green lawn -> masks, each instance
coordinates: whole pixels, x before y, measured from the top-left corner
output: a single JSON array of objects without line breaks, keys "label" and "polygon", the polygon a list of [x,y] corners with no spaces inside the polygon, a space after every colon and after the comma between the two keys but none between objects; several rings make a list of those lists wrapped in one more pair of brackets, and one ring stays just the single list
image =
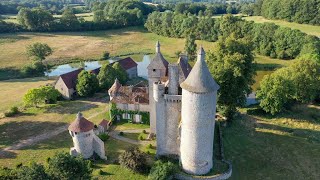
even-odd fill
[{"label": "green lawn", "polygon": [[274,23],[280,26],[284,27],[288,27],[293,29],[297,29],[308,34],[313,35],[320,37],[320,26],[304,24],[300,24],[292,22],[288,22],[283,20],[273,20],[265,19],[264,17],[260,16],[250,16],[248,17],[243,17],[244,19],[249,21],[253,21],[257,23],[263,23],[267,22]]}]

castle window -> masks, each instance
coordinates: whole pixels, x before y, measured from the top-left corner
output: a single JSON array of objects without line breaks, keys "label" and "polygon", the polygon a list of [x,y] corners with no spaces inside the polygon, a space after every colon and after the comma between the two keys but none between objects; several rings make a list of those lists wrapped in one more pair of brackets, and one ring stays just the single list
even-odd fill
[{"label": "castle window", "polygon": [[153,69],[153,72],[157,71],[155,70],[157,69]]},{"label": "castle window", "polygon": [[72,130],[71,132],[71,136],[74,137],[74,134]]},{"label": "castle window", "polygon": [[77,135],[77,132],[75,132],[75,135]]}]

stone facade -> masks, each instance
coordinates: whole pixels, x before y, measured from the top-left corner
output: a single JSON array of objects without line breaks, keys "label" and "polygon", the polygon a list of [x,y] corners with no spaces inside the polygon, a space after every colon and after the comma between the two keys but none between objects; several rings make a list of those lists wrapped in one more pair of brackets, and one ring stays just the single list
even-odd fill
[{"label": "stone facade", "polygon": [[126,71],[130,80],[131,79],[138,77],[138,72],[137,74],[138,70],[137,72],[137,65],[136,67],[132,67],[132,68],[126,70]]},{"label": "stone facade", "polygon": [[102,159],[107,159],[105,155],[104,142],[98,137],[96,135],[93,130],[94,130],[94,126],[93,123],[84,118],[81,113],[78,113],[77,116],[76,120],[72,123],[70,125],[68,129],[73,141],[74,146],[70,150],[70,154],[74,156],[82,155],[85,159],[91,158],[93,156],[94,152]]},{"label": "stone facade", "polygon": [[[149,80],[150,102],[150,121],[155,124],[151,124],[151,129],[155,129],[157,140],[157,156],[162,156],[175,155],[180,158],[183,170],[189,174],[198,175],[203,175],[209,173],[213,166],[213,151],[214,135],[215,117],[218,86],[212,77],[205,62],[205,53],[202,47],[198,54],[197,62],[191,71],[185,58],[180,58],[177,64],[168,64],[166,73],[164,73],[164,67],[160,60],[156,57],[148,68],[149,72]],[[159,55],[160,52],[160,46],[157,42],[156,50]]]},{"label": "stone facade", "polygon": [[69,89],[63,81],[61,77],[60,76],[55,85],[55,89],[57,89],[61,94],[64,99],[71,99],[73,94],[74,94],[75,90],[73,88]]}]

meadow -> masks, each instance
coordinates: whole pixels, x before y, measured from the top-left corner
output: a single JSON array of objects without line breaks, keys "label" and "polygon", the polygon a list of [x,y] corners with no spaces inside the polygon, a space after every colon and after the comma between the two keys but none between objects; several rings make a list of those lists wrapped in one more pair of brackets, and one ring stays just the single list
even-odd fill
[{"label": "meadow", "polygon": [[288,22],[283,20],[270,20],[265,18],[261,16],[248,16],[242,18],[248,21],[253,21],[256,23],[263,23],[267,22],[270,23],[274,23],[277,25],[284,27],[288,27],[292,29],[297,29],[307,34],[313,35],[319,37],[320,37],[320,26],[304,24],[300,24],[292,22]]}]

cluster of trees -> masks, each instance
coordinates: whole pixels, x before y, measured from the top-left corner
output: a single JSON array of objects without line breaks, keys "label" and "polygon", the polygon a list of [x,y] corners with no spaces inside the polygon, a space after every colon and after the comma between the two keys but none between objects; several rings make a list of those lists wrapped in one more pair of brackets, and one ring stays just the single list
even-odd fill
[{"label": "cluster of trees", "polygon": [[56,103],[58,99],[61,95],[53,86],[42,86],[42,87],[31,89],[27,91],[23,98],[23,103],[24,101],[25,106],[37,106],[41,104],[50,103]]},{"label": "cluster of trees", "polygon": [[113,84],[116,78],[123,84],[127,82],[128,80],[128,75],[127,73],[121,66],[118,62],[116,62],[111,65],[109,64],[105,64],[100,68],[100,72],[97,76],[94,74],[84,70],[78,75],[78,79],[76,87],[77,92],[79,96],[84,97],[88,97],[93,95],[100,90],[104,91],[110,88]]},{"label": "cluster of trees", "polygon": [[315,61],[311,60],[307,57],[302,57],[292,65],[288,67],[279,69],[270,75],[266,75],[263,79],[260,84],[260,88],[257,92],[257,98],[260,99],[260,105],[263,110],[273,115],[291,107],[295,102],[305,103],[309,103],[315,100],[320,97],[320,62]]},{"label": "cluster of trees", "polygon": [[91,179],[92,175],[92,164],[89,160],[85,160],[81,157],[74,157],[66,153],[59,153],[51,158],[47,158],[47,164],[45,165],[33,162],[28,165],[19,164],[16,168],[0,168],[0,175],[1,179],[13,180],[16,179],[23,180],[46,179]]},{"label": "cluster of trees", "polygon": [[259,4],[261,7],[261,15],[267,18],[274,19],[282,19],[291,22],[304,23],[309,24],[320,25],[320,5],[319,0],[263,0],[263,3],[259,2],[258,6]]},{"label": "cluster of trees", "polygon": [[271,23],[257,24],[243,20],[240,18],[230,15],[226,15],[221,18],[216,19],[206,16],[202,16],[198,17],[194,15],[190,15],[167,12],[163,13],[159,12],[152,12],[149,16],[145,24],[145,26],[148,30],[157,34],[169,37],[179,37],[177,38],[185,37],[191,33],[195,35],[196,39],[199,39],[209,41],[217,41],[219,36],[227,37],[234,33],[237,37],[250,39],[252,42],[255,50],[260,54],[274,58],[285,59],[293,59],[303,54],[320,54],[319,44],[320,42],[317,37],[305,34],[298,30],[293,30],[289,28],[280,27]]},{"label": "cluster of trees", "polygon": [[106,2],[97,2],[93,3],[92,8],[93,13],[94,11],[94,22],[103,22],[108,20],[112,20],[115,24],[123,26],[125,26],[142,25],[146,16],[154,10],[152,7],[147,5],[140,1],[136,0],[110,0]]},{"label": "cluster of trees", "polygon": [[241,6],[240,4],[232,4],[214,3],[210,3],[206,4],[200,3],[179,3],[175,5],[174,11],[181,14],[186,14],[201,15],[212,16],[216,14],[236,14],[240,12]]},{"label": "cluster of trees", "polygon": [[45,10],[47,10],[51,12],[52,13],[58,14],[62,12],[64,8],[67,4],[72,3],[72,1],[70,0],[22,0],[18,1],[14,0],[2,0],[0,3],[0,14],[17,14],[21,8],[32,8],[39,7]]}]

